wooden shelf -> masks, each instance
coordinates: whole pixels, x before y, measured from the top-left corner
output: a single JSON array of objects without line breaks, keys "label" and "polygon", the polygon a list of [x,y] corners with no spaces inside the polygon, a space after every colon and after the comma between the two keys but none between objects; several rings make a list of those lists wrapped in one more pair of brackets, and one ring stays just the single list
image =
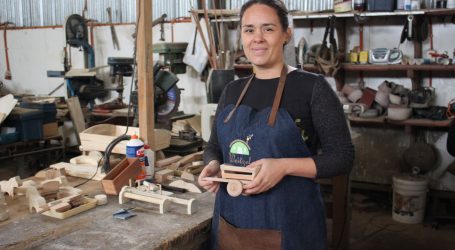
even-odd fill
[{"label": "wooden shelf", "polygon": [[[403,65],[399,64],[395,65],[381,65],[363,64],[359,64],[343,63],[340,68],[346,71],[357,71],[372,72],[383,71],[381,72],[390,71],[406,71],[410,70],[417,71],[432,71],[451,72],[455,72],[455,65],[439,65],[435,64],[427,65]],[[319,69],[313,64],[304,64],[304,70],[315,72]],[[235,64],[234,67],[236,69],[252,69],[252,64]]]},{"label": "wooden shelf", "polygon": [[406,126],[421,127],[425,127],[446,128],[450,126],[450,120],[446,120],[440,121],[425,119],[409,119],[401,121],[388,120],[385,116],[376,117],[372,118],[366,118],[358,117],[353,115],[349,115],[348,117],[349,121],[355,123],[368,125],[368,124],[372,125],[373,124],[379,125],[388,124]]},{"label": "wooden shelf", "polygon": [[[402,10],[398,10],[390,12],[360,12],[356,11],[341,13],[325,12],[319,13],[291,10],[290,13],[293,17],[294,20],[301,19],[324,19],[330,16],[334,15],[338,18],[351,18],[356,16],[365,17],[385,17],[396,16],[419,15],[442,16],[446,16],[455,15],[455,9],[421,9],[423,10],[406,11]],[[218,16],[217,20],[212,20],[212,22],[239,22],[239,10],[228,10],[224,9],[216,10],[209,9],[208,14],[212,17]],[[200,14],[204,14],[203,10],[194,10],[195,13]]]},{"label": "wooden shelf", "polygon": [[421,65],[403,65],[399,64],[393,65],[379,65],[365,64],[361,64],[343,63],[342,68],[346,71],[373,71],[371,72],[378,71],[406,71],[410,70],[417,71],[455,71],[455,65],[439,65],[435,64]]}]

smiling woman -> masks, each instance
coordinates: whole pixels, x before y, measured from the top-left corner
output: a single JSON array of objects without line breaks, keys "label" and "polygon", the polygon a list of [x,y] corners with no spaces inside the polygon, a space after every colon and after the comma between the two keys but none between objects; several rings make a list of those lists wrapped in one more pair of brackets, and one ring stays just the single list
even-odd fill
[{"label": "smiling woman", "polygon": [[280,19],[277,13],[276,9],[263,4],[255,4],[248,8],[243,8],[240,14],[241,18],[241,38],[245,54],[254,66],[256,74],[258,78],[265,78],[276,77],[281,70],[284,59],[283,47],[291,37],[291,30],[288,26],[288,17]]},{"label": "smiling woman", "polygon": [[[202,171],[198,180],[200,185],[211,192],[216,192],[216,199],[212,225],[212,249],[327,249],[326,238],[325,213],[319,186],[313,179],[318,178],[326,178],[348,173],[352,167],[354,151],[349,132],[341,105],[337,97],[323,76],[296,69],[285,64],[283,48],[291,36],[286,9],[281,0],[250,0],[242,6],[240,13],[241,39],[246,57],[252,62],[255,74],[245,78],[233,81],[226,86],[219,100],[210,139],[204,153],[204,160],[207,165]],[[226,185],[204,178],[220,176],[220,163],[243,167],[261,169],[252,181],[244,185],[242,196],[232,197],[228,194]]]}]

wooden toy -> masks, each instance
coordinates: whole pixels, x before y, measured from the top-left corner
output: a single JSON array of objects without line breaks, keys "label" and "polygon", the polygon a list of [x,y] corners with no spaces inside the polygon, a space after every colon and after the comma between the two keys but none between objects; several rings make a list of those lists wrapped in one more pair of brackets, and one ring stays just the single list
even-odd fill
[{"label": "wooden toy", "polygon": [[217,177],[205,177],[204,179],[209,181],[222,182],[227,183],[227,190],[229,194],[233,197],[237,197],[242,193],[243,189],[243,185],[252,181],[260,170],[260,167],[253,168],[239,167],[234,166],[225,164],[220,165],[221,171],[221,178]]}]

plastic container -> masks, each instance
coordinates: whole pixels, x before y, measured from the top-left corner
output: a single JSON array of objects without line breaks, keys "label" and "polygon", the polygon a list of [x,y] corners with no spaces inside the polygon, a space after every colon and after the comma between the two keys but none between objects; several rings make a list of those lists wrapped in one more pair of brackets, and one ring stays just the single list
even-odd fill
[{"label": "plastic container", "polygon": [[43,138],[43,112],[39,110],[33,109],[28,109],[15,107],[4,122],[4,126],[12,127],[16,127],[16,132],[18,132],[22,141],[38,140]]},{"label": "plastic container", "polygon": [[154,174],[155,166],[155,152],[151,150],[150,146],[146,144],[145,144],[143,148],[144,148],[145,162],[146,174],[148,178],[153,178]]},{"label": "plastic container", "polygon": [[428,181],[426,177],[420,176],[403,175],[393,176],[393,194],[392,217],[395,220],[399,222],[411,224],[417,224],[422,222],[425,214],[426,197],[428,190]]},{"label": "plastic container", "polygon": [[21,108],[36,109],[40,110],[44,113],[43,122],[45,124],[57,121],[56,120],[57,111],[56,104],[54,103],[44,103],[26,102],[21,102],[20,105]]},{"label": "plastic container", "polygon": [[406,10],[410,11],[411,9],[411,5],[412,1],[410,0],[404,0],[404,10]]},{"label": "plastic container", "polygon": [[146,172],[145,159],[144,150],[143,149],[139,149],[138,151],[137,149],[136,155],[139,160],[140,171],[136,177],[136,180],[145,180],[147,176],[146,177]]},{"label": "plastic container", "polygon": [[132,135],[130,140],[127,142],[126,147],[126,157],[129,158],[135,158],[137,154],[137,151],[143,147],[144,145],[144,143],[139,139],[137,135]]}]

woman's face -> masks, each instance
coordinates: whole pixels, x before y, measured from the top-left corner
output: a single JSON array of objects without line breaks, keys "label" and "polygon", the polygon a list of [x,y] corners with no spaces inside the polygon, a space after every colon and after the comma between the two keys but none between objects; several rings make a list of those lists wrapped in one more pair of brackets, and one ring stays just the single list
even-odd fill
[{"label": "woman's face", "polygon": [[245,54],[252,64],[259,67],[268,68],[282,64],[284,60],[283,51],[283,45],[286,43],[290,36],[290,29],[284,31],[282,27],[277,14],[275,10],[267,5],[259,4],[254,4],[245,11],[241,21],[241,38]]}]

